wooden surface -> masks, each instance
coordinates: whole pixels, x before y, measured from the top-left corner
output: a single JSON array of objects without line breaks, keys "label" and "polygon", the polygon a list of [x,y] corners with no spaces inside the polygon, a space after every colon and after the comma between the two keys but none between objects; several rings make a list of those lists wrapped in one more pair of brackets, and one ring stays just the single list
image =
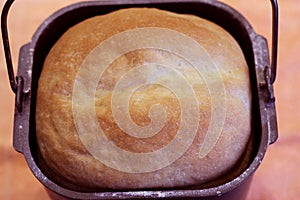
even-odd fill
[{"label": "wooden surface", "polygon": [[[279,132],[280,139],[268,149],[266,156],[261,165],[255,174],[248,196],[247,200],[278,200],[287,199],[292,200],[300,199],[300,174],[299,170],[300,162],[300,103],[299,99],[300,77],[300,41],[298,37],[300,37],[300,0],[280,0],[280,28],[279,51],[278,74],[275,86],[275,90]],[[14,151],[12,147],[13,114],[14,106],[14,96],[9,87],[8,79],[4,57],[3,49],[1,40],[0,65],[0,199],[49,199],[43,187],[35,178],[30,171],[22,155]],[[11,41],[13,61],[15,67],[17,67],[18,54],[20,46],[30,41],[31,37],[38,26],[45,18],[55,11],[63,6],[77,2],[74,0],[16,0],[10,13],[9,18],[9,28]],[[239,10],[250,22],[258,34],[264,35],[270,42],[270,2],[259,0],[225,0],[223,1]],[[0,0],[1,9],[5,0]]]}]

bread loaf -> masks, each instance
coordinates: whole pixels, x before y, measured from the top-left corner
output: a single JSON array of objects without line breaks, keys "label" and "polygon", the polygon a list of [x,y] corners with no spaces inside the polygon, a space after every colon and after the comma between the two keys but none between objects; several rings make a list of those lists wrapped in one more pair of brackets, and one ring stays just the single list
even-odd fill
[{"label": "bread loaf", "polygon": [[55,44],[47,56],[39,79],[36,108],[36,130],[38,146],[38,159],[42,170],[48,177],[61,186],[78,191],[118,190],[160,188],[206,187],[222,183],[235,177],[245,169],[249,160],[251,123],[251,91],[247,64],[239,46],[232,36],[216,24],[196,16],[177,14],[156,9],[144,8],[132,8],[115,11],[106,15],[92,17],[68,29]]}]

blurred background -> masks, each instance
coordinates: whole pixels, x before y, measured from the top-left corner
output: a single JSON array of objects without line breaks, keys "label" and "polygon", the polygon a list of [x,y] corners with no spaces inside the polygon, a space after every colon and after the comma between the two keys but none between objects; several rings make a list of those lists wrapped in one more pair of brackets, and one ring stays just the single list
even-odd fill
[{"label": "blurred background", "polygon": [[[279,200],[286,199],[293,200],[300,199],[300,174],[299,170],[300,162],[300,95],[299,91],[300,85],[300,38],[300,0],[279,0],[280,16],[279,47],[279,52],[277,78],[275,84],[275,91],[279,132],[279,140],[269,148],[261,165],[255,174],[248,195],[247,200]],[[49,199],[44,188],[33,175],[27,165],[23,155],[16,152],[12,146],[14,99],[14,94],[10,89],[4,56],[3,48],[1,39],[0,50],[0,199]],[[8,23],[13,62],[16,71],[17,67],[19,50],[22,45],[28,43],[33,34],[43,20],[57,10],[72,3],[79,2],[75,0],[16,0],[10,11]],[[271,5],[269,0],[221,0],[235,8],[246,17],[256,32],[264,36],[271,42]],[[0,0],[1,10],[6,0]]]}]

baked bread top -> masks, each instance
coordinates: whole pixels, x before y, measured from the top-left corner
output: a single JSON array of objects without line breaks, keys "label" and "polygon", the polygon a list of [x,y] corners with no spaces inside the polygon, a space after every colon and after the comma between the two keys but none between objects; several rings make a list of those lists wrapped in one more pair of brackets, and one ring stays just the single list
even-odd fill
[{"label": "baked bread top", "polygon": [[72,27],[64,33],[52,48],[45,60],[38,87],[36,110],[36,130],[39,153],[39,162],[44,173],[51,179],[64,187],[80,191],[98,191],[104,189],[131,189],[196,187],[205,187],[225,182],[241,173],[247,166],[251,149],[248,144],[251,130],[251,92],[248,68],[241,49],[232,36],[216,24],[192,15],[182,15],[156,9],[144,8],[129,8],[88,19]]}]

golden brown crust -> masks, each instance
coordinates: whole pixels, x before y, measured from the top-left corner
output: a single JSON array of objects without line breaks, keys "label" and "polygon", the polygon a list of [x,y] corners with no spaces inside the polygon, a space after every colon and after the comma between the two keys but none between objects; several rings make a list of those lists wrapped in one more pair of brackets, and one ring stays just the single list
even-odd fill
[{"label": "golden brown crust", "polygon": [[[61,185],[76,190],[123,189],[184,187],[191,186],[199,186],[224,175],[239,161],[244,152],[250,136],[251,104],[251,96],[247,66],[240,48],[233,38],[221,28],[212,23],[194,16],[180,15],[154,9],[122,9],[107,15],[94,17],[69,29],[58,41],[51,50],[45,61],[38,88],[36,111],[36,128],[39,150],[39,157],[41,166],[45,174]],[[177,160],[171,164],[157,171],[144,173],[129,173],[116,170],[106,166],[90,154],[83,144],[77,132],[74,122],[72,107],[72,93],[75,79],[80,67],[91,51],[104,41],[114,35],[124,31],[144,27],[157,27],[171,29],[191,37],[201,45],[209,55],[219,70],[214,76],[221,76],[226,93],[226,116],[221,135],[212,151],[205,157],[200,159],[198,154],[209,126],[211,115],[211,103],[210,94],[203,80],[193,86],[197,99],[200,103],[199,110],[200,119],[197,134],[190,148]],[[164,128],[155,136],[148,138],[136,138],[125,133],[118,126],[114,118],[111,107],[111,98],[113,89],[122,75],[137,66],[158,60],[167,65],[180,65],[187,66],[187,74],[194,72],[188,70],[190,65],[185,59],[168,52],[156,49],[142,49],[127,53],[115,60],[102,75],[95,93],[95,108],[98,122],[107,137],[117,146],[128,151],[137,153],[152,152],[161,148],[173,140],[180,125],[180,104],[177,96],[161,85],[147,85],[136,90],[129,102],[129,111],[133,121],[140,126],[145,126],[151,123],[148,113],[152,105],[159,103],[166,109],[167,119]],[[190,101],[190,97],[184,97],[183,101]],[[240,166],[238,171],[242,171],[245,166]],[[82,105],[82,115],[86,114]]]}]

